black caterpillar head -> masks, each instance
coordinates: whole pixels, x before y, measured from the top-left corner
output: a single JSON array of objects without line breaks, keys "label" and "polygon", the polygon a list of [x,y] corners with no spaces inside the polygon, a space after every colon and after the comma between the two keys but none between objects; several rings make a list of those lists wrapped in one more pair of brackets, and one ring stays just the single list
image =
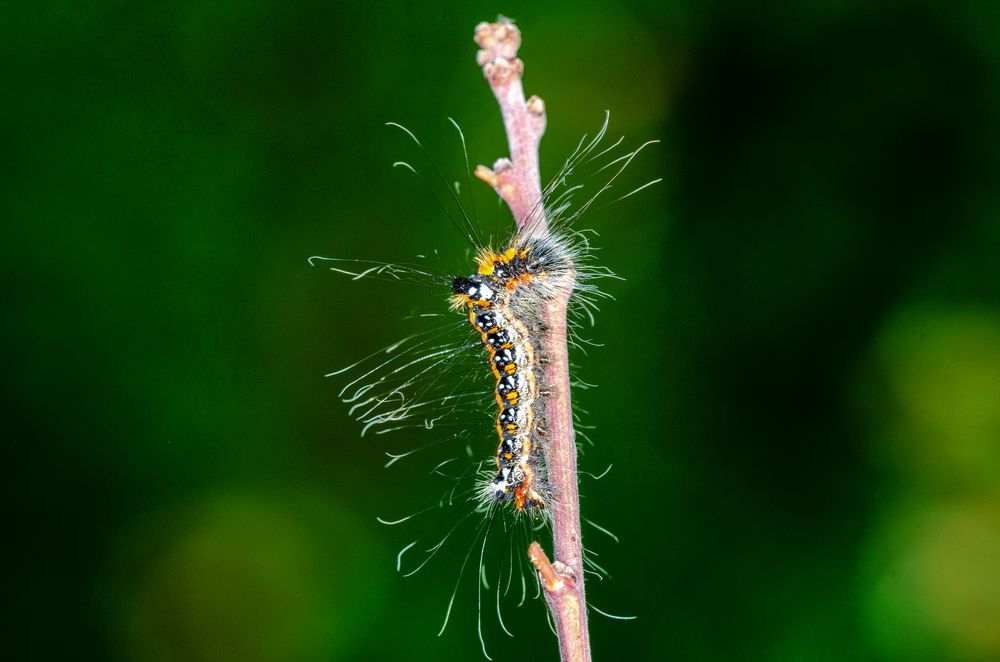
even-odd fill
[{"label": "black caterpillar head", "polygon": [[482,277],[476,275],[469,277],[456,277],[452,283],[452,289],[455,294],[464,295],[473,301],[485,301],[492,302],[497,298],[498,292],[488,284],[483,281]]}]

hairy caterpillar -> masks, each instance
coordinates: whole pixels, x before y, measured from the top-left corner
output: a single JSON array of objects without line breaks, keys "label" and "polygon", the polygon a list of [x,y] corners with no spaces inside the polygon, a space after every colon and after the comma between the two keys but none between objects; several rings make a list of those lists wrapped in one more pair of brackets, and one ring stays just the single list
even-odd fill
[{"label": "hairy caterpillar", "polygon": [[500,409],[496,425],[500,440],[496,453],[497,474],[484,490],[486,497],[501,501],[513,500],[516,510],[543,509],[550,498],[542,482],[544,466],[536,449],[544,433],[544,410],[535,411],[534,403],[541,395],[535,370],[538,359],[535,338],[540,335],[539,322],[533,318],[540,299],[549,298],[572,285],[573,272],[571,260],[557,242],[515,238],[513,245],[501,252],[484,251],[477,256],[478,270],[472,276],[454,278],[452,306],[457,309],[467,308],[470,322],[480,333],[490,359],[490,367],[497,380],[495,398]]},{"label": "hairy caterpillar", "polygon": [[[429,512],[444,511],[433,530],[436,536],[411,574],[425,566],[464,523],[472,523],[476,530],[456,581],[456,589],[473,548],[479,548],[480,601],[485,579],[486,542],[494,528],[503,528],[507,544],[524,550],[531,529],[549,525],[547,516],[559,501],[547,486],[544,452],[546,425],[544,408],[537,405],[550,394],[541,369],[546,361],[539,338],[547,332],[540,311],[548,301],[572,295],[571,330],[592,319],[597,299],[603,296],[592,281],[615,274],[594,262],[587,233],[572,225],[597,200],[642,148],[615,155],[622,139],[601,150],[608,119],[592,139],[584,138],[534,204],[532,218],[546,218],[548,232],[538,232],[531,220],[505,236],[481,239],[481,227],[467,214],[456,192],[445,182],[459,215],[442,206],[476,253],[474,273],[461,275],[423,265],[329,258],[332,270],[357,279],[369,278],[427,285],[449,298],[453,310],[465,312],[466,322],[453,313],[444,325],[435,325],[441,312],[419,316],[429,326],[331,375],[352,376],[339,393],[365,432],[381,434],[404,428],[419,428],[434,438],[428,445],[389,455],[388,466],[429,448],[455,442],[477,461],[463,467],[461,457],[449,457],[434,465],[432,471],[451,480],[438,503],[407,517],[383,522],[394,525]],[[500,596],[511,590],[515,576],[520,574],[522,603],[526,593],[522,551],[502,562],[495,583],[498,619],[506,631],[500,611]],[[592,176],[613,167],[607,182],[577,206],[572,201],[582,186],[568,183],[582,166],[593,166]],[[455,423],[488,406],[490,423],[476,426]],[[415,540],[401,550],[397,562],[401,568],[403,555],[419,544]],[[489,374],[482,367],[483,350],[489,359]],[[454,591],[445,618],[446,627],[455,597]],[[597,573],[601,570],[586,558],[587,565]],[[487,443],[492,426],[496,443]],[[416,173],[408,163],[398,164]],[[646,185],[618,198],[626,198]],[[419,145],[412,133],[402,129]]]}]

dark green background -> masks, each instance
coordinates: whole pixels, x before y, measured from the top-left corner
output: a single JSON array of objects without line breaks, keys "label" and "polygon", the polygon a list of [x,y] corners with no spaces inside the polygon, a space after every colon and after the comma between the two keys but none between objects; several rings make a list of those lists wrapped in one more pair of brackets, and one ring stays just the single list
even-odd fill
[{"label": "dark green background", "polygon": [[[613,580],[587,585],[594,605],[640,618],[622,623],[591,614],[597,660],[1000,660],[1000,13],[991,2],[782,2],[767,8],[716,2],[343,4],[317,1],[105,2],[6,2],[0,12],[0,124],[5,292],[4,450],[6,659],[195,660],[480,660],[471,587],[459,596],[451,627],[436,639],[455,568],[443,562],[408,580],[394,574],[395,553],[410,534],[374,521],[406,510],[428,493],[428,476],[399,467],[383,471],[384,449],[406,447],[406,438],[361,438],[325,373],[401,336],[409,302],[397,289],[347,280],[305,264],[310,254],[397,259],[432,250],[461,257],[464,245],[419,183],[390,164],[420,155],[384,121],[399,120],[417,132],[448,176],[462,177],[460,150],[447,115],[464,126],[474,163],[490,163],[507,151],[494,101],[474,62],[473,26],[501,11],[517,19],[525,36],[526,90],[547,100],[549,123],[541,160],[548,176],[609,108],[612,130],[634,143],[660,138],[627,175],[633,185],[662,175],[664,183],[581,221],[599,232],[600,260],[627,279],[604,284],[614,297],[588,335],[605,346],[574,356],[582,379],[601,386],[575,395],[595,429],[581,466],[607,478],[582,482],[584,515],[616,531],[621,543],[584,531]],[[540,601],[506,614],[517,637],[508,641],[489,620],[485,632],[496,660],[552,660],[557,656]],[[446,304],[434,296],[419,300],[423,310]]]}]

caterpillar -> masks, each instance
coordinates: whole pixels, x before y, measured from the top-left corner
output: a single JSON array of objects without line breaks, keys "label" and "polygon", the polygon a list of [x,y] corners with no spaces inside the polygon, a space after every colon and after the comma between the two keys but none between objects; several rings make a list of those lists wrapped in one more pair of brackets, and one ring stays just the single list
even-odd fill
[{"label": "caterpillar", "polygon": [[[546,428],[544,399],[551,395],[545,376],[543,308],[553,299],[570,297],[570,344],[579,343],[580,326],[593,323],[599,300],[607,295],[594,285],[600,278],[618,278],[609,268],[595,263],[589,232],[573,227],[578,218],[587,211],[646,145],[615,154],[623,138],[602,149],[608,126],[608,116],[593,138],[584,137],[535,202],[531,216],[545,219],[548,231],[542,233],[530,221],[517,230],[483,239],[482,225],[468,214],[456,188],[443,179],[457,213],[445,206],[435,192],[434,197],[474,252],[473,268],[445,269],[429,266],[436,254],[408,263],[324,257],[310,257],[311,264],[328,263],[331,270],[356,280],[369,279],[424,286],[450,303],[452,313],[430,312],[415,316],[407,328],[423,323],[426,327],[328,376],[351,376],[338,393],[365,433],[384,434],[410,428],[432,437],[430,442],[398,452],[388,452],[387,467],[434,448],[450,445],[453,454],[432,465],[431,473],[448,479],[446,490],[428,506],[399,519],[379,519],[385,524],[401,524],[426,513],[441,512],[426,546],[411,541],[398,553],[397,568],[402,570],[403,556],[415,547],[426,554],[407,575],[423,569],[462,525],[471,522],[476,529],[456,581],[456,591],[473,548],[479,544],[479,592],[486,584],[486,543],[495,524],[504,530],[507,548],[520,552],[503,554],[495,583],[498,622],[506,630],[500,611],[500,596],[511,590],[513,578],[520,573],[521,604],[527,595],[525,577],[534,577],[522,554],[534,529],[545,528],[560,499],[547,485],[544,457]],[[613,167],[605,182],[579,205],[573,199],[583,186],[569,183],[581,166],[590,166],[589,177]],[[606,204],[617,202],[659,180],[653,180]],[[590,558],[583,559],[589,570],[605,574]],[[427,155],[420,141],[406,128],[400,128]],[[453,452],[463,446],[472,463]],[[455,595],[454,591],[441,630],[446,627]],[[396,162],[406,170],[420,174],[410,163]],[[485,413],[481,427],[469,417]],[[493,446],[487,446],[488,433],[495,434]],[[458,132],[465,150],[464,134],[453,121]],[[481,364],[485,352],[489,371]]]},{"label": "caterpillar", "polygon": [[500,253],[484,250],[476,258],[478,269],[474,275],[454,278],[452,304],[453,309],[467,308],[470,323],[480,334],[490,360],[490,367],[497,380],[495,398],[499,408],[496,425],[499,441],[495,457],[497,473],[484,488],[484,496],[499,501],[512,501],[518,511],[543,509],[550,499],[541,480],[543,472],[538,445],[544,430],[544,409],[533,406],[539,395],[539,381],[535,374],[539,357],[534,342],[541,332],[534,318],[541,299],[547,294],[572,286],[573,271],[570,257],[555,242],[515,237],[514,244]]}]

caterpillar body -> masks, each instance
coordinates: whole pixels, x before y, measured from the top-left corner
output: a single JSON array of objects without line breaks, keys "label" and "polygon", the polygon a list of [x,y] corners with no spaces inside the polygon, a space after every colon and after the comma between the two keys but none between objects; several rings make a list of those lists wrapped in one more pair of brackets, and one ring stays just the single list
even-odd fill
[{"label": "caterpillar body", "polygon": [[[575,221],[588,210],[646,145],[615,154],[623,138],[602,149],[608,118],[594,136],[583,138],[537,199],[527,221],[505,236],[482,239],[482,226],[472,222],[452,185],[444,179],[463,224],[435,197],[475,251],[473,272],[427,266],[431,259],[407,264],[355,259],[312,257],[310,263],[327,262],[330,269],[356,280],[371,279],[422,285],[449,299],[453,313],[424,313],[412,319],[427,326],[328,376],[352,375],[339,394],[365,433],[383,434],[411,427],[432,437],[430,443],[388,454],[387,467],[427,449],[450,445],[451,455],[432,466],[431,473],[448,479],[448,488],[430,505],[397,519],[379,521],[393,525],[436,511],[439,518],[399,552],[396,568],[403,572],[403,555],[415,547],[425,554],[407,576],[422,569],[465,524],[475,528],[440,631],[446,627],[458,587],[473,549],[478,546],[480,607],[488,562],[487,543],[492,530],[503,530],[506,550],[495,555],[498,567],[494,582],[498,622],[507,631],[500,612],[500,596],[509,594],[518,575],[522,605],[527,597],[527,579],[535,577],[522,552],[541,529],[550,526],[550,514],[559,509],[559,495],[548,486],[545,463],[547,399],[552,391],[545,379],[547,333],[544,311],[551,301],[569,299],[569,343],[580,345],[580,326],[593,323],[598,300],[608,296],[596,287],[595,280],[618,277],[608,268],[596,264],[587,231],[573,228]],[[567,184],[581,166],[592,166],[589,176],[614,168],[597,190],[578,204],[572,198],[583,186]],[[470,414],[487,413],[489,425],[470,425]],[[604,570],[585,555],[585,569],[604,576]],[[607,203],[619,201],[659,180],[653,180]],[[490,427],[496,435],[492,453],[486,439]],[[425,152],[418,139],[406,129],[396,124]],[[470,463],[457,450],[464,445],[465,455],[478,460]],[[481,366],[484,352],[488,361],[489,373]],[[397,162],[413,173],[418,171],[407,163]],[[466,319],[460,322],[455,313],[464,311]]]},{"label": "caterpillar body", "polygon": [[483,251],[477,256],[478,269],[474,275],[454,278],[452,304],[455,309],[467,308],[470,323],[479,332],[489,358],[490,367],[497,380],[495,398],[499,408],[496,425],[499,441],[496,452],[496,474],[483,490],[485,497],[500,501],[512,501],[517,511],[544,509],[550,498],[544,485],[541,441],[544,428],[544,408],[534,406],[540,395],[539,378],[536,373],[540,358],[535,340],[542,332],[536,313],[546,295],[572,286],[573,272],[571,259],[557,242],[515,238],[513,244],[503,252]]}]

